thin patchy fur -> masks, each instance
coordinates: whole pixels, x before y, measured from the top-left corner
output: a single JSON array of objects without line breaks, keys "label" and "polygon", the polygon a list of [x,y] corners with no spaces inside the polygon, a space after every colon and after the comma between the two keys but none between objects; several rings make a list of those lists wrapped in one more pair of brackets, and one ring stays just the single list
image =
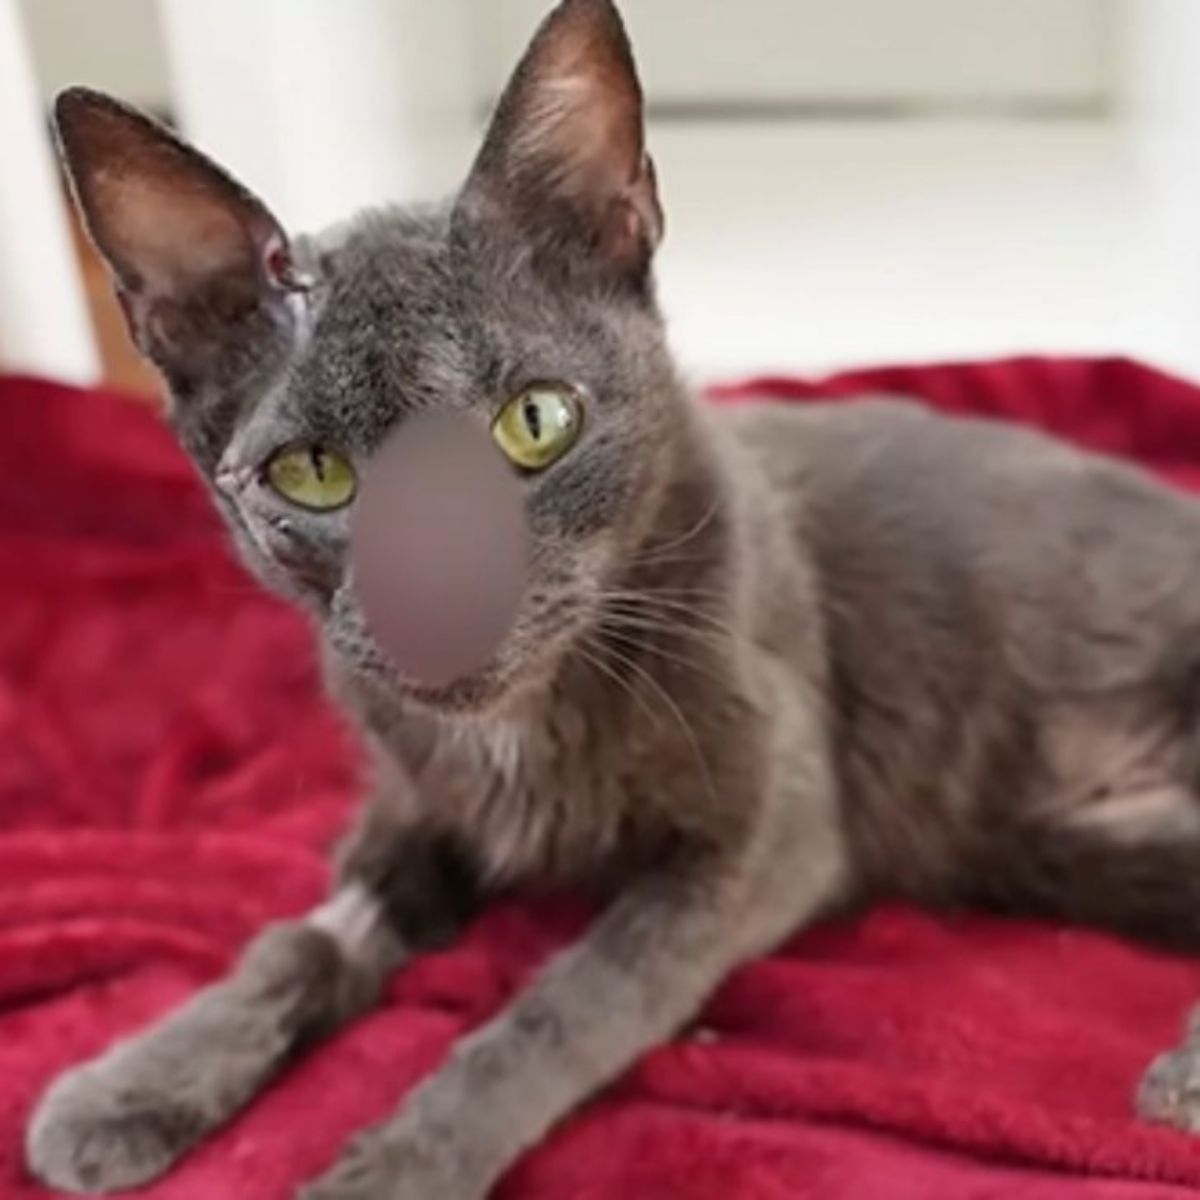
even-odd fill
[{"label": "thin patchy fur", "polygon": [[[61,146],[91,233],[110,264],[135,337],[169,383],[171,417],[254,570],[311,612],[334,691],[359,721],[377,766],[376,786],[340,855],[338,891],[313,915],[265,930],[230,975],[155,1028],[55,1081],[29,1125],[29,1163],[53,1187],[99,1192],[143,1183],[233,1114],[302,1047],[369,1006],[393,967],[447,938],[498,890],[571,882],[608,898],[604,914],[498,1017],[465,1040],[389,1122],[364,1134],[303,1196],[309,1200],[480,1200],[510,1163],[574,1107],[688,1018],[729,969],[831,908],[888,893],[1068,916],[1187,946],[1200,943],[1200,819],[1196,729],[1200,516],[1195,504],[1130,469],[1030,434],[878,400],[844,408],[703,410],[680,380],[666,345],[649,269],[662,224],[629,46],[610,0],[566,0],[548,18],[515,74],[463,191],[444,207],[369,213],[328,234],[289,241],[266,208],[195,151],[116,101],[76,89],[58,102]],[[484,422],[531,381],[564,380],[586,397],[584,436],[562,460],[524,482],[533,553],[526,596],[511,636],[480,672],[436,689],[400,677],[373,643],[346,565],[347,515],[296,510],[265,486],[262,464],[281,445],[331,445],[360,466],[407,412],[452,405]],[[1191,1041],[1150,1071],[1139,1098],[1146,1114],[1190,1126],[1200,1121],[1200,1070]]]}]

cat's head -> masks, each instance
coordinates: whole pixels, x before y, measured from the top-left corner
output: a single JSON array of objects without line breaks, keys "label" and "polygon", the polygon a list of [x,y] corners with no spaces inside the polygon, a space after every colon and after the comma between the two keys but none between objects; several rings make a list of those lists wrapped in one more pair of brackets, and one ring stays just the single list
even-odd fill
[{"label": "cat's head", "polygon": [[653,169],[644,147],[642,96],[622,23],[610,0],[564,0],[545,21],[510,81],[462,190],[441,208],[370,212],[322,235],[290,236],[261,202],[210,161],[145,117],[108,98],[75,88],[59,97],[57,117],[62,152],[91,235],[108,263],[134,338],[168,382],[172,423],[216,496],[249,565],[268,583],[304,601],[317,613],[329,642],[353,670],[387,672],[363,623],[347,567],[347,535],[357,476],[386,435],[415,410],[446,407],[468,412],[499,438],[521,475],[533,549],[528,585],[515,627],[490,665],[426,701],[464,709],[483,707],[518,681],[545,674],[584,624],[631,546],[643,535],[681,401],[653,295],[650,265],[662,228]]}]

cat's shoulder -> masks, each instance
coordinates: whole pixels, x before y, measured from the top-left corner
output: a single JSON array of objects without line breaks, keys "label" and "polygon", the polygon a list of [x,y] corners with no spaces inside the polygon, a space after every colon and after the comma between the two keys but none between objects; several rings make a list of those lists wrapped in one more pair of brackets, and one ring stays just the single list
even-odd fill
[{"label": "cat's shoulder", "polygon": [[946,483],[948,475],[978,478],[981,467],[988,476],[1055,476],[1095,465],[1102,460],[1034,428],[989,417],[941,412],[918,400],[895,396],[865,396],[832,401],[793,402],[765,399],[718,406],[717,420],[734,443],[769,474],[792,478],[798,469],[806,469],[823,478],[899,477],[912,483],[923,478]]},{"label": "cat's shoulder", "polygon": [[852,400],[791,402],[768,398],[743,400],[715,406],[714,422],[732,451],[739,474],[763,475],[788,488],[813,471],[843,468],[893,453],[898,446],[924,439],[937,418],[922,404],[896,396],[866,396]]},{"label": "cat's shoulder", "polygon": [[740,441],[753,445],[770,445],[797,440],[887,440],[898,431],[934,419],[934,413],[918,401],[899,396],[865,395],[845,400],[788,401],[769,397],[752,397],[715,405],[716,421]]}]

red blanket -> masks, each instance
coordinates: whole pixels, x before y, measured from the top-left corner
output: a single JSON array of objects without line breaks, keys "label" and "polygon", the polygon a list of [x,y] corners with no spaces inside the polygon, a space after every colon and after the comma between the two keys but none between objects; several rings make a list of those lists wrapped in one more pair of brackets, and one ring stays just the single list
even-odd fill
[{"label": "red blanket", "polygon": [[[257,925],[316,902],[326,881],[323,853],[352,803],[356,759],[348,736],[320,698],[302,622],[257,590],[234,564],[190,470],[152,414],[119,398],[13,379],[0,382],[0,1200],[45,1196],[22,1172],[21,1132],[32,1101],[52,1074],[153,1018],[219,972]],[[953,920],[888,906],[855,921],[814,930],[728,981],[694,1030],[648,1056],[626,1079],[571,1120],[501,1186],[502,1200],[909,1200],[1018,1196],[1034,1200],[1183,1198],[1200,1190],[1200,1142],[1134,1122],[1129,1097],[1142,1066],[1176,1035],[1184,1009],[1200,995],[1200,966],[1082,930],[980,917]],[[512,905],[487,914],[459,944],[398,976],[384,1008],[306,1058],[241,1118],[146,1194],[166,1200],[284,1200],[292,1183],[326,1165],[349,1131],[388,1112],[460,1031],[494,1012],[536,962],[577,928],[579,917]],[[789,399],[878,388],[923,396],[939,406],[1027,419],[1097,447],[1129,453],[1186,485],[1200,487],[1200,391],[1128,362],[1016,361],[988,365],[875,371],[810,385],[774,380],[757,385]]]}]

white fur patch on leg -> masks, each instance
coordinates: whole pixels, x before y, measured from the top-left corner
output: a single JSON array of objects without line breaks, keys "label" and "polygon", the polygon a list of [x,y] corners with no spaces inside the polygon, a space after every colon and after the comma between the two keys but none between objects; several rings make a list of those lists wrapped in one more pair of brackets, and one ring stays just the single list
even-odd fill
[{"label": "white fur patch on leg", "polygon": [[352,961],[374,961],[389,944],[395,948],[394,953],[398,953],[400,948],[397,937],[391,928],[382,905],[373,893],[361,883],[351,882],[342,888],[328,900],[308,914],[306,922],[332,938],[346,958]]},{"label": "white fur patch on leg", "polygon": [[1164,784],[1157,786],[1149,786],[1080,805],[1068,812],[1062,823],[1073,828],[1090,829],[1101,832],[1116,841],[1131,845],[1160,841],[1193,841],[1200,833],[1200,809],[1192,792],[1180,785]]}]

